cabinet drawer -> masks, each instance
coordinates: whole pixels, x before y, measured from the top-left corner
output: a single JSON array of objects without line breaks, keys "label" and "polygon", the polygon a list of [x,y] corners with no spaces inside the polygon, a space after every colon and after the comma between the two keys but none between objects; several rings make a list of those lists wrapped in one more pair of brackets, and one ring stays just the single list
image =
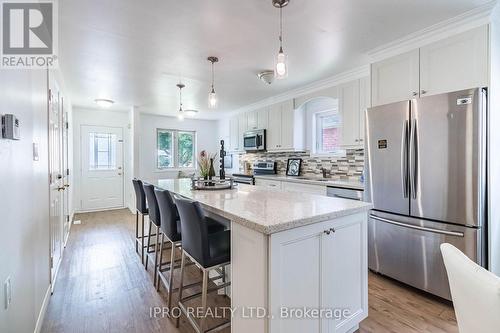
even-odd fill
[{"label": "cabinet drawer", "polygon": [[283,189],[289,191],[321,195],[326,195],[327,191],[326,186],[318,185],[305,184],[292,182],[283,182]]}]

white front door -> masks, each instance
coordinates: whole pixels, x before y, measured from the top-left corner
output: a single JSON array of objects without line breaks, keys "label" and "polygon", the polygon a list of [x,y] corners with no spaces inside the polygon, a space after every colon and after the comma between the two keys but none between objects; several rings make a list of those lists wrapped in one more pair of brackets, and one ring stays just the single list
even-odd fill
[{"label": "white front door", "polygon": [[104,209],[119,208],[124,206],[123,189],[123,129],[114,127],[88,126],[81,125],[81,210],[99,210]]},{"label": "white front door", "polygon": [[48,114],[49,128],[48,138],[49,140],[49,176],[50,226],[50,234],[51,286],[53,290],[55,280],[62,254],[63,234],[63,217],[62,194],[65,190],[63,182],[62,159],[62,137],[61,133],[62,118],[59,93],[57,85],[53,79],[50,79]]}]

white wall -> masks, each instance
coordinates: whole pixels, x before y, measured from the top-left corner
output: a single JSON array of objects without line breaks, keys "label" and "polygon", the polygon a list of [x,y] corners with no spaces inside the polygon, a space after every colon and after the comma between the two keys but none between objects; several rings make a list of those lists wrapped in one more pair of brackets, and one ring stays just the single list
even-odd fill
[{"label": "white wall", "polygon": [[74,200],[74,207],[75,211],[81,211],[81,167],[81,125],[119,127],[123,129],[123,150],[124,190],[124,206],[129,207],[133,197],[131,191],[130,181],[127,176],[130,174],[131,166],[131,155],[130,142],[131,138],[129,126],[129,114],[126,112],[112,111],[100,109],[86,109],[75,107],[73,109],[73,149],[74,181],[74,190],[73,194]]},{"label": "white wall", "polygon": [[[21,140],[15,141],[0,139],[0,229],[3,237],[0,246],[0,284],[1,288],[0,325],[0,332],[33,332],[41,309],[44,298],[48,291],[50,278],[49,265],[49,221],[47,129],[47,81],[46,70],[2,70],[0,77],[0,113],[14,113],[20,121],[21,129]],[[11,307],[5,311],[3,303],[3,283],[9,275],[11,277],[13,293]],[[33,161],[33,142],[39,143],[39,161]]]},{"label": "white wall", "polygon": [[141,114],[140,123],[141,133],[139,155],[140,153],[139,170],[140,178],[144,180],[153,182],[162,178],[170,178],[175,177],[178,173],[178,169],[166,171],[164,170],[157,170],[156,165],[156,129],[176,129],[196,132],[196,149],[197,153],[203,150],[212,153],[219,153],[218,127],[216,120],[211,120],[185,119],[181,121],[174,117],[161,116],[145,114]]}]

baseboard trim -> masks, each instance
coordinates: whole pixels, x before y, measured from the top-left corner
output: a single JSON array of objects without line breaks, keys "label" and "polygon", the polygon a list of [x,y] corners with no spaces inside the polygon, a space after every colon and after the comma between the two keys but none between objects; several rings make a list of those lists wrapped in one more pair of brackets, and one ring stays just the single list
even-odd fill
[{"label": "baseboard trim", "polygon": [[51,294],[51,285],[48,286],[48,287],[42,303],[42,306],[39,313],[34,331],[34,333],[40,333],[43,322],[47,309]]},{"label": "baseboard trim", "polygon": [[129,207],[123,206],[121,207],[105,208],[101,209],[89,210],[77,210],[74,212],[75,214],[86,213],[99,212],[104,211],[108,211],[119,210],[126,209]]}]

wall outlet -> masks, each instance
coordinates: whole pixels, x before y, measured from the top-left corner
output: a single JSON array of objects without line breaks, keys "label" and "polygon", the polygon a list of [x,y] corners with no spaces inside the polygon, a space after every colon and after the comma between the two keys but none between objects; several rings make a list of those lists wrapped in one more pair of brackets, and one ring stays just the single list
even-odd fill
[{"label": "wall outlet", "polygon": [[6,310],[8,309],[11,303],[12,299],[12,287],[11,280],[10,276],[8,276],[4,283],[4,306]]},{"label": "wall outlet", "polygon": [[76,220],[72,223],[76,225],[77,225],[81,224],[81,220]]}]

